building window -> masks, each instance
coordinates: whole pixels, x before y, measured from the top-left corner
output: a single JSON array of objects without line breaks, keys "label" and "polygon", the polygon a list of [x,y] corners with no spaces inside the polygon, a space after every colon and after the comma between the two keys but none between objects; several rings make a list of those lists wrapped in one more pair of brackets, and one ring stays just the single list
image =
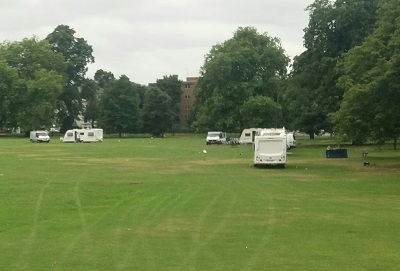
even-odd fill
[{"label": "building window", "polygon": [[190,84],[186,84],[183,86],[187,89],[188,89],[192,86]]},{"label": "building window", "polygon": [[189,94],[185,94],[184,97],[186,99],[190,99],[190,95]]},{"label": "building window", "polygon": [[185,108],[186,110],[190,110],[191,106],[192,105],[185,105]]}]

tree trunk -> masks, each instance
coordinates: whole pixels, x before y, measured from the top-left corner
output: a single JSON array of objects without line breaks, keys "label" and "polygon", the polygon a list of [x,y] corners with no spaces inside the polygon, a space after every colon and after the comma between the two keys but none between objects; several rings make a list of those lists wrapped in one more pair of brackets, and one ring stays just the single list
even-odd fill
[{"label": "tree trunk", "polygon": [[394,150],[397,150],[397,136],[394,140]]}]

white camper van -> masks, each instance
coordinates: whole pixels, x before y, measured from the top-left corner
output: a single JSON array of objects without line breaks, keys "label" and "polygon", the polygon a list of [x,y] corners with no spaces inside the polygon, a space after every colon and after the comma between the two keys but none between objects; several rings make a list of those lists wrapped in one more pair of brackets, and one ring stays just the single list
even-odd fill
[{"label": "white camper van", "polygon": [[103,141],[103,129],[71,129],[73,130],[68,130],[65,134],[63,138],[60,139],[61,141],[66,143],[71,142],[79,142],[83,143],[94,142],[99,142]]},{"label": "white camper van", "polygon": [[273,165],[280,166],[284,167],[287,161],[287,141],[285,129],[278,128],[280,129],[263,129],[260,136],[255,136],[254,143],[254,155],[253,162],[254,166],[269,165]]},{"label": "white camper van", "polygon": [[40,143],[45,142],[49,143],[50,141],[49,133],[48,132],[44,130],[39,130],[41,131],[31,131],[30,134],[30,141],[33,142],[38,142]]}]

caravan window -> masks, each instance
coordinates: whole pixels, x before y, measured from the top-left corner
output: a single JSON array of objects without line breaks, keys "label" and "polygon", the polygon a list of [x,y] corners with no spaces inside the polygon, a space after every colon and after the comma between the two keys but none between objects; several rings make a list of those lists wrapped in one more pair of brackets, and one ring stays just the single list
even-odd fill
[{"label": "caravan window", "polygon": [[94,136],[94,132],[88,132],[88,136]]},{"label": "caravan window", "polygon": [[250,137],[252,135],[249,133],[245,133],[245,134],[246,137]]},{"label": "caravan window", "polygon": [[68,132],[67,135],[67,137],[73,137],[73,132]]},{"label": "caravan window", "polygon": [[80,132],[80,135],[84,135],[84,132]]}]

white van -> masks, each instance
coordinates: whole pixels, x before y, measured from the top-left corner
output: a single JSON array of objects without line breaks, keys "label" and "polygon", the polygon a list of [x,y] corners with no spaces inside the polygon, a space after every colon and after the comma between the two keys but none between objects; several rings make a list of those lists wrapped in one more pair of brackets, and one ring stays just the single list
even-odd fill
[{"label": "white van", "polygon": [[44,142],[49,143],[50,141],[50,137],[47,131],[43,130],[39,130],[37,131],[31,131],[30,134],[30,141],[32,142],[36,142],[40,143]]},{"label": "white van", "polygon": [[206,141],[206,145],[216,144],[220,145],[222,144],[226,144],[226,134],[225,132],[215,131],[213,132],[208,132],[207,134]]}]

